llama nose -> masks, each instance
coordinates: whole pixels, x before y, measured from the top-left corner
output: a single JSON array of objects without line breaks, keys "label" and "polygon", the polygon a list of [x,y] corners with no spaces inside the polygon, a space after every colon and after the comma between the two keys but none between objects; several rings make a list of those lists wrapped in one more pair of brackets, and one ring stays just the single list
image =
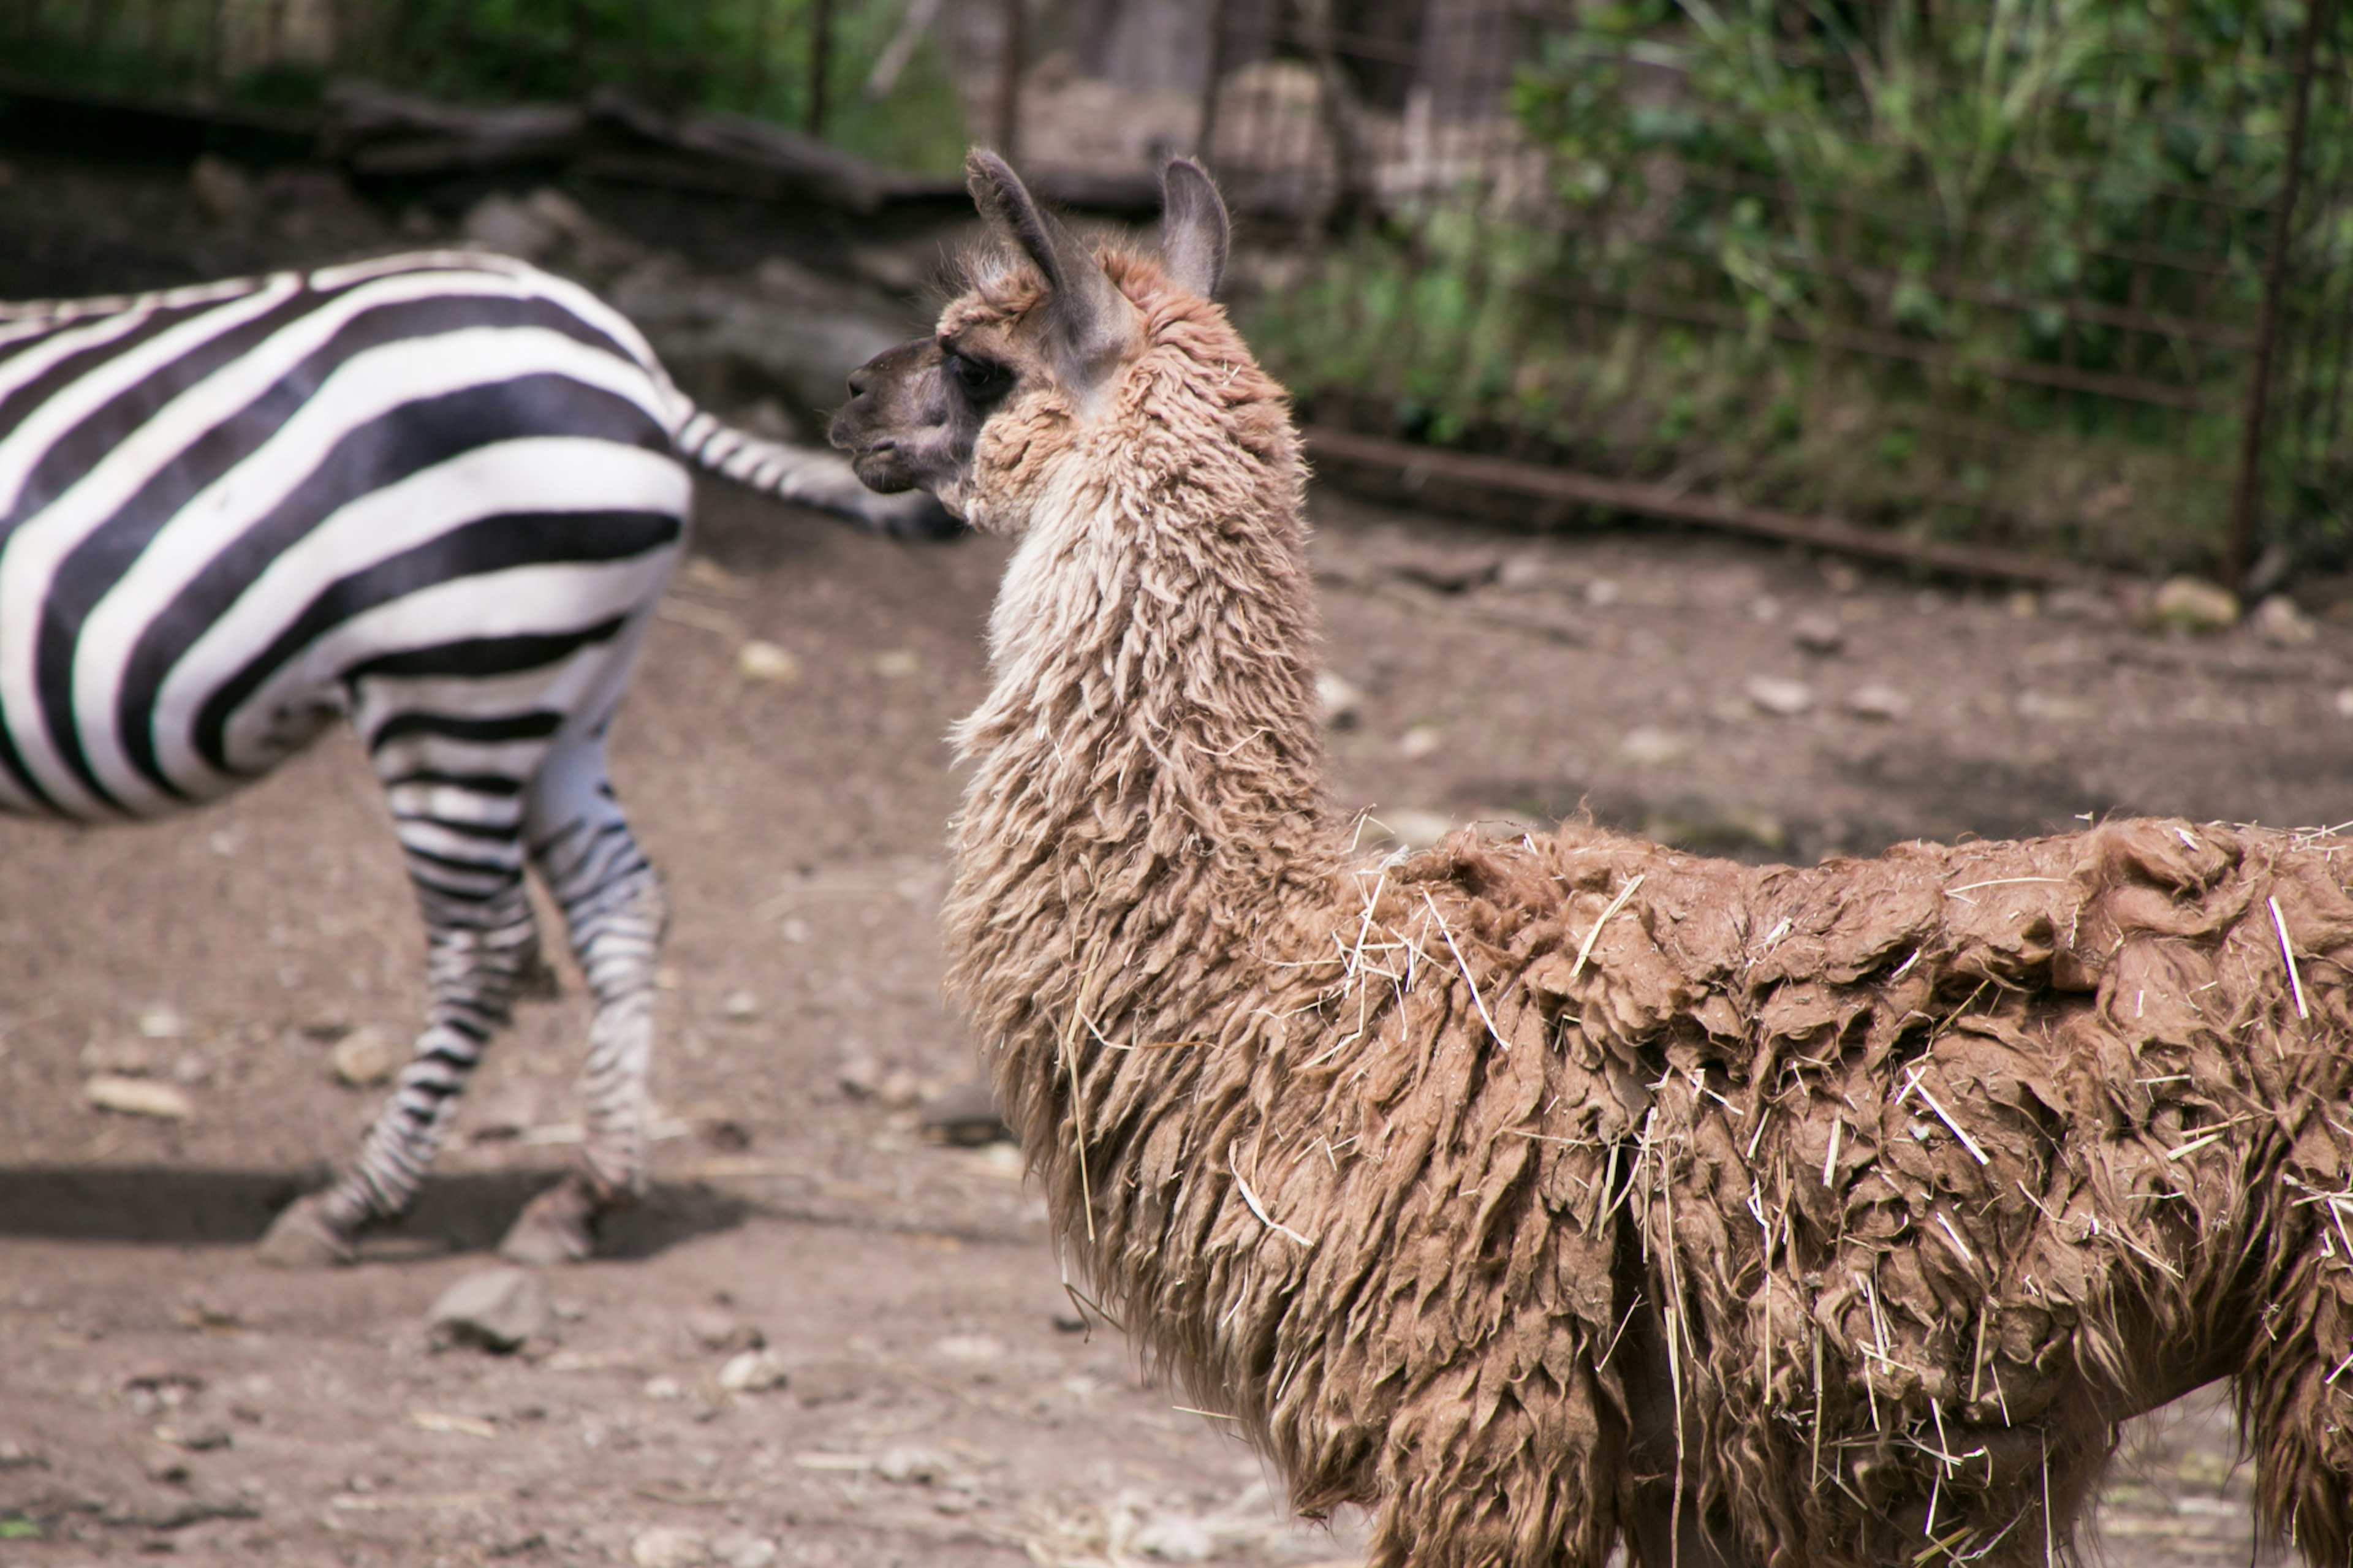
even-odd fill
[{"label": "llama nose", "polygon": [[871,384],[871,378],[867,366],[861,365],[849,373],[848,382],[853,399],[865,395]]}]

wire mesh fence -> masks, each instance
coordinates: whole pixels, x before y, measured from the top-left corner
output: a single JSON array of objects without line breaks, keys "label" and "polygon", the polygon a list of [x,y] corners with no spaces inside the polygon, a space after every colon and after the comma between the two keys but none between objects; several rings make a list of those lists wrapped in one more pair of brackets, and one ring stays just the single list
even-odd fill
[{"label": "wire mesh fence", "polygon": [[2353,556],[2348,384],[2353,337],[2353,25],[2338,0],[17,0],[5,67],[148,94],[296,103],[337,74],[480,102],[575,98],[602,84],[818,132],[885,161],[947,166],[967,136],[1013,144],[1030,167],[1139,181],[1170,151],[1204,154],[1254,233],[1237,308],[1318,421],[1585,476],[1627,504],[1826,520],[1897,536],[2127,565],[2199,565],[2239,576],[2260,562]]},{"label": "wire mesh fence", "polygon": [[1324,416],[1440,443],[1525,456],[1622,480],[1939,538],[2137,564],[2195,563],[2241,575],[2268,543],[2308,558],[2346,552],[2344,385],[2348,340],[2347,25],[2330,4],[2035,5],[2029,0],[1762,0],[1720,6],[1682,2],[1513,10],[1464,4],[1453,23],[1451,72],[1423,40],[1406,89],[1388,89],[1397,47],[1324,26],[1312,6],[1294,6],[1275,38],[1317,84],[1318,110],[1241,132],[1219,113],[1211,150],[1239,194],[1319,202],[1343,224],[1323,264],[1261,299],[1258,335]]}]

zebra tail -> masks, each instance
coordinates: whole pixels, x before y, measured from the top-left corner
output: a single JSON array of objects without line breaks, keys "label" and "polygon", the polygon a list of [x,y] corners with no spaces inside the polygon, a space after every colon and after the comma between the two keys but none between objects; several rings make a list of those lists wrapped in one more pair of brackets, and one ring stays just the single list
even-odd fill
[{"label": "zebra tail", "polygon": [[691,407],[672,438],[679,455],[705,469],[768,494],[844,516],[881,533],[900,537],[940,537],[955,532],[960,526],[932,496],[919,490],[890,496],[869,489],[857,479],[849,462],[835,452],[765,439],[729,425],[708,412]]}]

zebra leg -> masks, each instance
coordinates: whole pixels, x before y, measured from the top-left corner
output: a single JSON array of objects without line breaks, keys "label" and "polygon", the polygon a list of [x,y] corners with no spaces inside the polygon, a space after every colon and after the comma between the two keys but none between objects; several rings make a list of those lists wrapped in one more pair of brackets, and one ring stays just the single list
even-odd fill
[{"label": "zebra leg", "polygon": [[[566,921],[572,944],[596,1007],[583,1080],[585,1137],[580,1164],[561,1183],[532,1201],[499,1248],[512,1262],[537,1264],[582,1260],[593,1253],[596,1223],[607,1214],[634,1204],[644,1193],[648,1080],[655,1045],[656,968],[667,913],[658,876],[638,847],[606,779],[601,735],[549,759],[531,803],[534,864]],[[541,837],[540,826],[552,821],[559,825]]]},{"label": "zebra leg", "polygon": [[[420,893],[428,931],[428,1022],[393,1094],[369,1131],[354,1166],[332,1188],[300,1200],[280,1215],[258,1248],[262,1260],[285,1267],[318,1267],[353,1261],[354,1238],[369,1224],[396,1217],[408,1207],[447,1131],[467,1082],[494,1029],[507,1023],[516,992],[537,949],[537,931],[522,881],[520,845],[512,846],[512,866],[461,874],[443,859],[431,859],[411,843],[411,870]],[[461,890],[451,886],[453,878],[472,882]]]}]

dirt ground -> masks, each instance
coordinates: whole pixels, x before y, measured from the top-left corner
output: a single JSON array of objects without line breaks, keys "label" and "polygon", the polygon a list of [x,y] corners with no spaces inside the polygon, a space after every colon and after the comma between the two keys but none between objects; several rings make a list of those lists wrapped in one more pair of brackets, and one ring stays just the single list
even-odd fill
[{"label": "dirt ground", "polygon": [[[98,831],[0,822],[0,1568],[45,1568],[147,1554],[236,1563],[1014,1564],[1355,1563],[1356,1531],[1285,1521],[1249,1450],[1139,1375],[1116,1333],[1080,1326],[1014,1152],[928,1142],[923,1115],[971,1071],[968,1042],[939,1001],[936,908],[955,784],[943,733],[983,692],[980,634],[1005,548],[994,540],[897,544],[712,484],[692,561],[666,605],[616,742],[617,783],[671,890],[653,1198],[615,1230],[610,1258],[549,1275],[562,1332],[514,1357],[429,1346],[424,1314],[566,1156],[585,1014],[576,975],[493,1050],[420,1211],[340,1273],[281,1275],[248,1255],[275,1206],[350,1151],[382,1092],[337,1081],[332,1048],[361,1029],[404,1038],[422,1008],[421,937],[373,782],[340,735],[242,796],[178,823]],[[1521,823],[1572,810],[1752,859],[1867,851],[1900,837],[2042,832],[2119,809],[2306,825],[2353,815],[2353,631],[2321,610],[2308,643],[2142,632],[2114,599],[1965,591],[1729,541],[1659,531],[1517,533],[1322,493],[1316,505],[1335,711],[1332,794],[1409,840],[1465,819]],[[2096,1551],[2117,1565],[2257,1561],[2226,1409],[2205,1396],[2135,1427],[2097,1522]],[[194,1115],[173,1122],[91,1110],[82,1088],[93,1072],[140,1074],[183,1091]],[[719,1373],[758,1334],[786,1377],[781,1389],[729,1392]],[[738,653],[753,638],[792,654],[792,679],[747,679]]]}]

